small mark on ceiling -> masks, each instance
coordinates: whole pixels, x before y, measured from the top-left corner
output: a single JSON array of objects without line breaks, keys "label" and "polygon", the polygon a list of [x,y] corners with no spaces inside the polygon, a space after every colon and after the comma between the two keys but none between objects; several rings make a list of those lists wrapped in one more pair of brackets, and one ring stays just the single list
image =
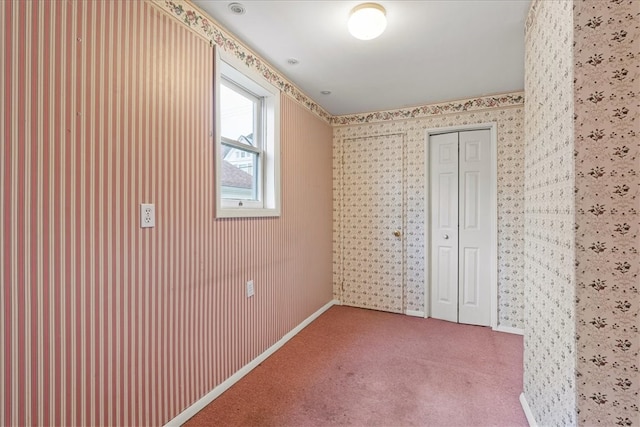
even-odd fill
[{"label": "small mark on ceiling", "polygon": [[246,10],[244,6],[240,3],[235,2],[228,4],[228,8],[233,14],[240,15],[244,14]]}]

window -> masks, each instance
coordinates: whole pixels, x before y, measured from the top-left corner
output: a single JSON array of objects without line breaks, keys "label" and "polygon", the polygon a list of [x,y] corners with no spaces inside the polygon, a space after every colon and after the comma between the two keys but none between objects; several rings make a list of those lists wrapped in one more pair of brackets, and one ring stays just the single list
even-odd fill
[{"label": "window", "polygon": [[233,65],[233,60],[225,58],[219,59],[216,53],[215,106],[216,138],[216,214],[217,218],[276,216],[280,216],[279,149],[279,90],[258,75],[254,75],[243,64]]}]

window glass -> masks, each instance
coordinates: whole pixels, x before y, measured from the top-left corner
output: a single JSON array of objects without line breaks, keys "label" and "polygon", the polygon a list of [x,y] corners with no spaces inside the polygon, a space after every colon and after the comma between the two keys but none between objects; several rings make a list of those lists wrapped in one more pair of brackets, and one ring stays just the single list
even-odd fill
[{"label": "window glass", "polygon": [[221,84],[220,99],[220,108],[221,136],[244,144],[253,145],[253,139],[256,115],[257,99],[251,99],[250,94],[245,94],[228,83]]},{"label": "window glass", "polygon": [[222,198],[226,199],[245,200],[258,200],[258,157],[258,153],[249,152],[223,144],[221,145],[222,153],[221,188],[222,194]]}]

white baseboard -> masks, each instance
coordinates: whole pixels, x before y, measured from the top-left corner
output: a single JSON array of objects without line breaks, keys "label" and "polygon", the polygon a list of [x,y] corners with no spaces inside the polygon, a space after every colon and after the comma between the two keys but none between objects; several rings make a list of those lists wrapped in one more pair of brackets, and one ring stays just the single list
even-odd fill
[{"label": "white baseboard", "polygon": [[519,328],[515,328],[506,326],[499,326],[495,328],[493,328],[494,331],[508,333],[522,335],[524,335],[524,330]]},{"label": "white baseboard", "polygon": [[424,318],[425,317],[425,313],[423,311],[407,310],[406,310],[405,314],[409,316],[412,316]]},{"label": "white baseboard", "polygon": [[524,392],[520,394],[520,398],[519,399],[524,412],[530,427],[538,427],[538,426],[533,415],[525,396]]},{"label": "white baseboard", "polygon": [[340,305],[340,301],[332,300],[303,321],[273,345],[226,380],[205,395],[166,424],[166,426],[180,426],[192,417],[246,375],[279,349],[287,342],[318,317],[327,310],[334,305]]}]

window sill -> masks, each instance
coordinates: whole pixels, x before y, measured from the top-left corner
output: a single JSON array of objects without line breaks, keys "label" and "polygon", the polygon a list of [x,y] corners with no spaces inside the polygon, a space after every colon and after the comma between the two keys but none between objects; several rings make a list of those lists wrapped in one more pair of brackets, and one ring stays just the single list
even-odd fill
[{"label": "window sill", "polygon": [[259,208],[252,208],[248,207],[246,208],[224,208],[216,210],[216,218],[220,219],[229,218],[251,218],[274,217],[280,217],[281,213],[279,209]]}]

